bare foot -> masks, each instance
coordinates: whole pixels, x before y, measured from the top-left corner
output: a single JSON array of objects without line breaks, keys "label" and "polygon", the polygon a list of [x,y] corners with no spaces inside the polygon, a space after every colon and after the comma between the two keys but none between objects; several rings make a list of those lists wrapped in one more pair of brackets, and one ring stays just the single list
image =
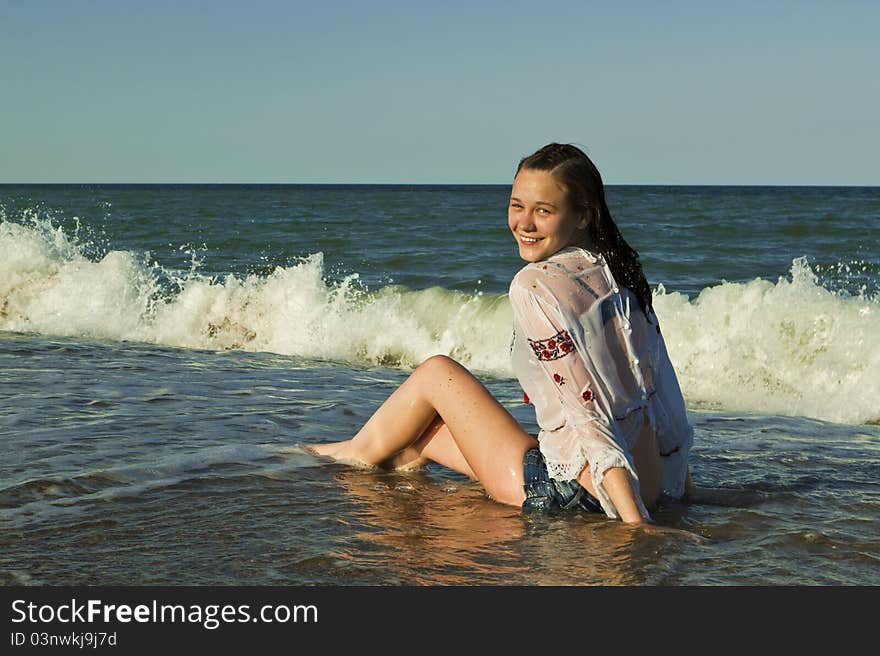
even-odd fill
[{"label": "bare foot", "polygon": [[[316,456],[330,458],[336,461],[361,467],[376,467],[375,465],[370,465],[353,457],[348,451],[350,440],[314,445],[301,445],[303,449]],[[431,461],[427,458],[422,457],[416,452],[405,450],[382,463],[378,467],[403,472],[415,471],[424,467]]]},{"label": "bare foot", "polygon": [[431,461],[427,458],[423,457],[410,458],[407,453],[402,453],[383,463],[383,466],[394,471],[405,472],[417,471],[425,467]]},{"label": "bare foot", "polygon": [[336,442],[314,445],[303,445],[303,447],[311,453],[315,455],[332,457],[340,448],[346,444],[345,440],[340,442]]},{"label": "bare foot", "polygon": [[326,457],[341,463],[363,468],[368,468],[372,469],[376,466],[364,462],[351,454],[350,444],[351,440],[313,445],[303,445],[307,450],[314,455],[321,457]]}]

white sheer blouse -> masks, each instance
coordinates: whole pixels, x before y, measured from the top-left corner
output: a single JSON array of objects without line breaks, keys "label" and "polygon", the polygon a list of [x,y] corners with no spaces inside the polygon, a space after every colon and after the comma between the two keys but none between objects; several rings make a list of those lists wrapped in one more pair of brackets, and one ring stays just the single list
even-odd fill
[{"label": "white sheer blouse", "polygon": [[[638,491],[638,482],[631,451],[642,430],[653,430],[661,455],[661,494],[676,498],[683,497],[689,451],[693,443],[693,431],[688,421],[680,386],[668,356],[656,315],[644,316],[634,295],[626,288],[619,288],[604,258],[580,247],[567,247],[543,260],[525,265],[511,281],[509,295],[514,315],[514,333],[511,348],[511,365],[524,391],[526,400],[534,405],[540,430],[538,440],[552,479],[574,480],[588,463],[590,475],[605,513],[614,518],[619,516],[601,482],[607,468],[620,466],[630,471]],[[649,517],[637,494],[642,516]]]}]

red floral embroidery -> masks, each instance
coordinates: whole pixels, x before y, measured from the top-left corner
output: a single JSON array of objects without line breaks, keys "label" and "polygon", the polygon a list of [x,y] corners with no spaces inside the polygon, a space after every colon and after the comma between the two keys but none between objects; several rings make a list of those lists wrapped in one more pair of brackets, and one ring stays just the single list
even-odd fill
[{"label": "red floral embroidery", "polygon": [[565,384],[565,378],[559,374],[554,372],[553,377],[554,381],[558,384],[561,385]]},{"label": "red floral embroidery", "polygon": [[530,402],[528,395],[524,392],[523,395],[523,403],[529,404]]},{"label": "red floral embroidery", "polygon": [[555,335],[545,340],[537,340],[527,339],[530,345],[539,360],[555,360],[575,351],[576,348],[568,331],[562,330]]},{"label": "red floral embroidery", "polygon": [[588,389],[582,393],[582,396],[583,400],[587,402],[592,401],[593,397],[593,395],[592,390]]}]

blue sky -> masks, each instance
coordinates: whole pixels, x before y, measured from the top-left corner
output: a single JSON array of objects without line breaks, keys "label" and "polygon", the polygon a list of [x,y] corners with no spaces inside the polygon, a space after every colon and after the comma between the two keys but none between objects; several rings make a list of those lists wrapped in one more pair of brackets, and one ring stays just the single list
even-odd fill
[{"label": "blue sky", "polygon": [[550,141],[576,142],[589,152],[610,184],[777,184],[880,185],[880,39],[880,3],[871,1],[813,2],[435,2],[163,2],[0,0],[0,182],[199,182],[508,183],[519,158]]}]

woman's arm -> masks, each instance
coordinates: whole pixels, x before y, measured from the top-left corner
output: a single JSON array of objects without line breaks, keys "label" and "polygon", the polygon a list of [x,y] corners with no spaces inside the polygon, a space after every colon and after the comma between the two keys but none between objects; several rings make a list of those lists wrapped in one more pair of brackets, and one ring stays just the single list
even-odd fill
[{"label": "woman's arm", "polygon": [[[644,520],[639,511],[631,476],[624,467],[611,467],[605,471],[602,481],[603,486],[623,522],[635,525],[642,524]],[[577,481],[593,496],[597,498],[598,494],[592,480],[589,465],[587,465],[577,477]]]},{"label": "woman's arm", "polygon": [[630,473],[624,467],[613,467],[606,470],[603,479],[603,486],[615,507],[622,521],[629,524],[642,524],[644,520],[639,511]]}]

